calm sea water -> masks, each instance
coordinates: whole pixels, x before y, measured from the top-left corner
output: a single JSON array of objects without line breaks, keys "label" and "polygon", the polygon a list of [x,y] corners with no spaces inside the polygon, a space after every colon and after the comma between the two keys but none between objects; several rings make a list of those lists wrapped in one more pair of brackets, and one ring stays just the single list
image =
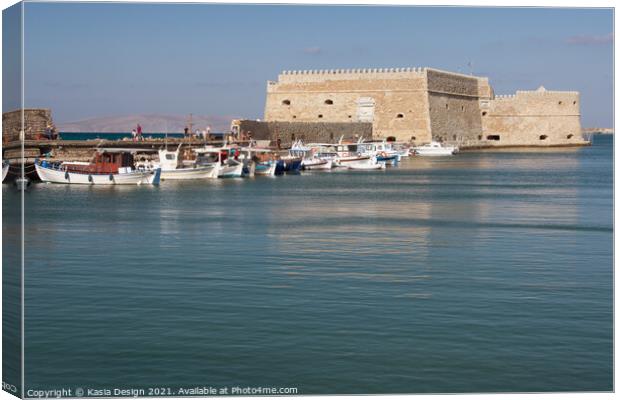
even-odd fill
[{"label": "calm sea water", "polygon": [[[37,184],[26,192],[26,386],[30,389],[59,388],[131,388],[212,386],[297,387],[301,394],[551,391],[612,391],[612,320],[613,154],[612,137],[596,137],[592,148],[464,152],[453,158],[411,158],[392,170],[370,172],[350,171],[197,183],[164,183],[158,187],[89,187]],[[3,185],[3,210],[14,208],[19,197],[14,188]],[[15,220],[5,217],[4,237],[15,231]]]}]

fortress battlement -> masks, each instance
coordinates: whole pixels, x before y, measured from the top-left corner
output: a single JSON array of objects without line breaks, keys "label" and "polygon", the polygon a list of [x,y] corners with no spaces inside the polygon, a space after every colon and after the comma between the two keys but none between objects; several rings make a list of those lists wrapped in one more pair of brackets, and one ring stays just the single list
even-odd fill
[{"label": "fortress battlement", "polygon": [[308,70],[286,70],[281,72],[278,76],[278,83],[317,82],[331,80],[348,80],[371,79],[403,79],[420,78],[425,75],[426,68],[418,67],[409,67],[405,68],[378,68],[334,69]]}]

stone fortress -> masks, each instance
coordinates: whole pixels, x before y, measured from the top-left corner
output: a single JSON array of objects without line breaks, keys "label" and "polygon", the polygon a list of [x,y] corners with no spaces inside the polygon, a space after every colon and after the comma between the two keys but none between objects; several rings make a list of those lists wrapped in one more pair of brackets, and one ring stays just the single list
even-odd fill
[{"label": "stone fortress", "polygon": [[430,68],[382,68],[368,69],[285,71],[278,76],[277,82],[268,82],[264,119],[267,124],[288,123],[293,125],[326,123],[342,125],[360,123],[371,124],[373,138],[393,138],[418,144],[435,140],[457,144],[462,147],[529,146],[569,146],[590,144],[581,135],[579,93],[572,91],[548,91],[541,87],[534,91],[517,91],[515,95],[496,96],[487,78],[448,72]]}]

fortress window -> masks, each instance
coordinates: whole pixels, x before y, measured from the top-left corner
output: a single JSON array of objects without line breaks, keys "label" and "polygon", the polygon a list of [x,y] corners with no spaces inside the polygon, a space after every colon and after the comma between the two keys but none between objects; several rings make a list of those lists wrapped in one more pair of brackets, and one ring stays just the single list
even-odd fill
[{"label": "fortress window", "polygon": [[295,115],[293,115],[292,118],[295,119],[298,117]]},{"label": "fortress window", "polygon": [[539,138],[539,140],[543,140],[547,139],[547,135],[540,135]]},{"label": "fortress window", "polygon": [[562,105],[562,101],[560,101],[559,100],[558,105]]},{"label": "fortress window", "polygon": [[324,115],[320,114],[319,113],[318,118],[323,118],[323,116]]},{"label": "fortress window", "polygon": [[445,108],[448,109],[449,109],[449,106],[446,102]]},{"label": "fortress window", "polygon": [[573,105],[576,105],[577,102],[575,101],[573,101]]},{"label": "fortress window", "polygon": [[351,119],[352,117],[352,115],[348,115],[348,118]]},{"label": "fortress window", "polygon": [[287,106],[291,104],[290,100],[287,99],[282,101],[282,105],[287,105]]},{"label": "fortress window", "polygon": [[453,135],[453,140],[456,140],[457,139],[457,135]]},{"label": "fortress window", "polygon": [[483,136],[482,135],[478,135],[478,140],[482,140]]},{"label": "fortress window", "polygon": [[486,116],[487,115],[487,111],[483,111],[482,114],[482,116]]},{"label": "fortress window", "polygon": [[411,138],[412,141],[415,141],[416,139],[415,135],[414,137],[413,135]]},{"label": "fortress window", "polygon": [[405,116],[401,113],[397,114],[396,118],[402,118]]},{"label": "fortress window", "polygon": [[500,140],[500,136],[498,135],[488,135],[487,138],[487,140],[491,140],[498,141]]},{"label": "fortress window", "polygon": [[293,132],[291,135],[291,141],[295,141],[295,135]]},{"label": "fortress window", "polygon": [[573,136],[573,134],[569,134],[568,136],[567,134],[567,139],[571,139]]},{"label": "fortress window", "polygon": [[461,110],[464,111],[464,106],[461,106]]},{"label": "fortress window", "polygon": [[327,105],[333,105],[333,101],[330,99],[326,99],[324,103]]},{"label": "fortress window", "polygon": [[332,132],[330,132],[330,140],[333,140],[334,138],[334,133]]}]

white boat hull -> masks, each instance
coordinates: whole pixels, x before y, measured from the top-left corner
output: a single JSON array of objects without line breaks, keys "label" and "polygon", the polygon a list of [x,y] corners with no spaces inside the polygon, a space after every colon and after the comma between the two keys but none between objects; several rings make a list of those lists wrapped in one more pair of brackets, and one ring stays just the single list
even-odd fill
[{"label": "white boat hull", "polygon": [[4,182],[5,179],[8,173],[9,169],[9,164],[7,163],[3,165],[2,170],[2,181]]},{"label": "white boat hull", "polygon": [[419,156],[450,156],[454,154],[454,149],[450,148],[446,148],[444,149],[417,149],[415,150],[415,154]]},{"label": "white boat hull", "polygon": [[161,169],[158,168],[151,171],[133,171],[125,173],[111,174],[91,174],[72,172],[43,167],[35,162],[35,168],[40,179],[44,182],[67,184],[104,185],[122,185],[159,184],[161,173]]},{"label": "white boat hull", "polygon": [[325,160],[306,162],[304,159],[303,167],[304,169],[309,170],[328,170],[332,169],[333,165],[331,164],[333,164],[332,160]]},{"label": "white boat hull", "polygon": [[415,154],[421,156],[449,156],[454,154],[458,151],[458,147],[452,146],[445,146],[438,142],[432,141],[431,143],[426,145],[420,146],[414,148]]},{"label": "white boat hull", "polygon": [[209,166],[202,166],[194,168],[181,168],[170,170],[161,170],[161,180],[191,180],[202,179],[217,178],[217,170],[214,165]]},{"label": "white boat hull", "polygon": [[223,165],[219,166],[218,171],[218,178],[231,178],[242,177],[243,173],[243,164],[239,163],[238,165]]},{"label": "white boat hull", "polygon": [[373,159],[349,162],[346,164],[349,169],[356,170],[372,170],[385,169],[386,166],[385,162],[378,162]]},{"label": "white boat hull", "polygon": [[254,173],[256,174],[254,175],[267,176],[275,176],[276,167],[276,163],[272,162],[268,167],[269,168],[256,168]]},{"label": "white boat hull", "polygon": [[370,156],[355,156],[351,157],[339,157],[333,161],[333,166],[336,167],[343,167],[348,168],[351,163],[358,163],[367,162],[371,160]]}]

